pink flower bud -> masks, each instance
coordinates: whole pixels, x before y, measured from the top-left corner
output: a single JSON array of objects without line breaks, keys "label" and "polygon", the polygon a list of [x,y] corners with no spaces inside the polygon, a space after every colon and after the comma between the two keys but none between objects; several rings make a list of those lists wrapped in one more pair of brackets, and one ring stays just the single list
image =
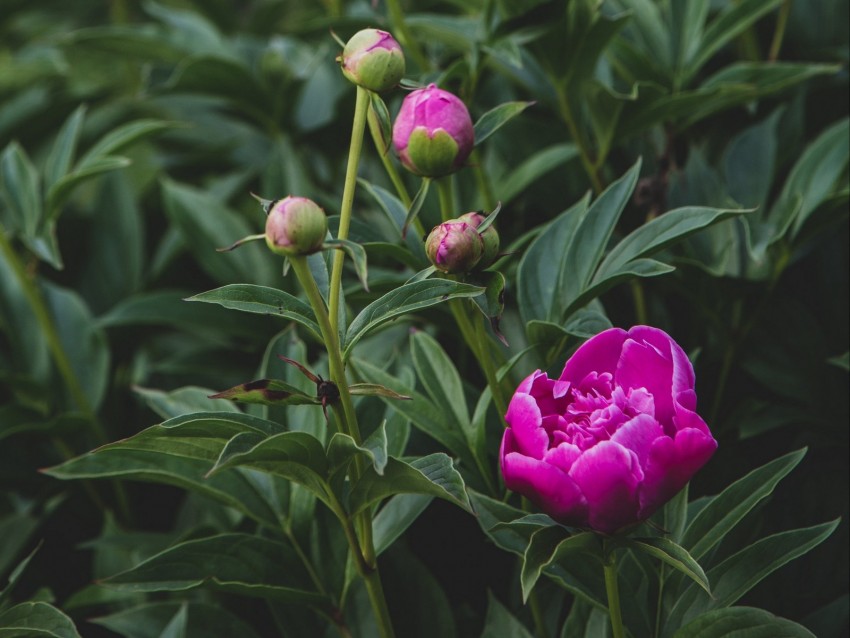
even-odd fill
[{"label": "pink flower bud", "polygon": [[[500,239],[498,233],[493,225],[485,229],[483,233],[479,233],[482,239],[484,248],[482,256],[476,267],[482,269],[487,267],[493,263],[498,256],[500,245]],[[476,230],[487,217],[477,212],[468,212],[457,219],[468,223]]]},{"label": "pink flower bud", "polygon": [[265,233],[266,243],[273,252],[283,256],[306,255],[314,253],[321,249],[327,233],[327,218],[323,210],[309,198],[289,196],[274,203],[267,216]]},{"label": "pink flower bud", "polygon": [[431,84],[426,88],[412,91],[404,100],[393,127],[393,144],[403,165],[415,174],[431,177],[437,177],[452,173],[460,168],[474,147],[474,129],[468,110],[458,97]]},{"label": "pink flower bud", "polygon": [[469,272],[480,260],[484,250],[484,244],[481,237],[472,225],[459,220],[452,220],[438,225],[431,231],[426,240],[425,248],[428,258],[437,269],[446,273],[457,274]]},{"label": "pink flower bud", "polygon": [[356,33],[347,43],[340,58],[343,74],[352,82],[366,89],[377,92],[383,92],[397,85],[404,75],[405,69],[405,59],[400,45],[388,32],[375,29],[365,29]]}]

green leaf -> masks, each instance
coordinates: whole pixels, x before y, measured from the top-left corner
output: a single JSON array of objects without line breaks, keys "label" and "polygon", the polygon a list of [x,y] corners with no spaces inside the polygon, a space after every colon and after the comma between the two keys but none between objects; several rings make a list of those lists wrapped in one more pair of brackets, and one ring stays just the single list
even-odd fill
[{"label": "green leaf", "polygon": [[254,231],[243,218],[230,210],[217,198],[198,189],[169,180],[162,180],[162,196],[167,216],[178,229],[184,242],[199,264],[210,276],[222,283],[239,283],[247,281],[260,284],[267,284],[275,281],[279,273],[272,255],[267,249],[256,244],[245,246],[231,253],[216,253],[216,248],[231,244],[235,239],[251,235]]},{"label": "green leaf", "polygon": [[750,638],[815,638],[815,635],[803,626],[786,619],[778,617],[765,610],[747,607],[733,607],[708,612],[698,617],[676,632],[673,638],[725,638],[732,635]]},{"label": "green leaf", "polygon": [[188,616],[188,610],[187,603],[184,602],[180,608],[161,633],[160,638],[187,638]]},{"label": "green leaf", "polygon": [[314,395],[308,395],[283,381],[275,379],[261,379],[241,384],[224,391],[210,395],[210,399],[222,399],[262,405],[321,405],[321,400]]},{"label": "green leaf", "polygon": [[162,418],[167,419],[196,412],[226,412],[241,413],[240,409],[231,401],[209,398],[213,391],[206,388],[187,386],[168,392],[156,389],[134,386],[133,391],[142,398],[148,406]]},{"label": "green leaf", "polygon": [[0,638],[80,638],[72,620],[62,612],[51,605],[44,602],[26,602],[14,606],[0,613]]},{"label": "green leaf", "polygon": [[235,467],[246,467],[290,480],[303,485],[323,501],[328,503],[328,487],[326,481],[329,470],[324,448],[318,439],[304,432],[285,432],[257,441],[257,437],[247,440],[241,445],[235,445],[229,449],[225,448],[214,466],[210,471],[210,475],[220,474],[224,469]]},{"label": "green leaf", "polygon": [[55,140],[45,163],[44,176],[44,187],[47,192],[63,177],[69,172],[75,154],[86,109],[86,105],[80,105],[67,119]]},{"label": "green leaf", "polygon": [[686,207],[667,212],[636,229],[619,242],[606,256],[593,277],[594,284],[609,277],[612,273],[620,271],[626,264],[640,258],[648,256],[706,227],[747,211],[698,207]]},{"label": "green leaf", "polygon": [[25,150],[16,142],[12,142],[4,150],[0,158],[0,176],[5,201],[10,212],[14,217],[11,228],[6,230],[19,231],[26,237],[35,237],[42,218],[42,204],[40,194],[40,181],[38,173],[29,158]]},{"label": "green leaf", "polygon": [[373,519],[373,536],[376,554],[379,555],[391,546],[424,511],[435,497],[428,494],[398,494],[389,498]]},{"label": "green leaf", "polygon": [[473,298],[475,304],[488,320],[494,333],[504,345],[508,345],[507,341],[500,331],[501,318],[504,311],[504,298],[506,286],[505,276],[499,271],[486,271],[477,276],[479,283],[485,283],[485,292]]},{"label": "green leaf", "polygon": [[142,139],[174,127],[174,123],[160,120],[142,119],[123,125],[110,132],[103,137],[82,156],[75,166],[74,172],[83,171],[104,159],[117,153]]},{"label": "green leaf", "polygon": [[850,351],[845,351],[843,354],[831,357],[827,360],[828,363],[837,367],[845,371],[846,372],[850,371]]},{"label": "green leaf", "polygon": [[650,537],[648,538],[631,538],[623,540],[623,545],[637,550],[659,559],[687,576],[706,591],[710,595],[711,591],[709,582],[702,568],[683,547],[668,539],[661,537]]},{"label": "green leaf", "polygon": [[505,607],[498,601],[491,591],[488,590],[488,605],[483,630],[480,638],[533,638],[533,636],[525,626]]},{"label": "green leaf", "polygon": [[745,30],[754,22],[780,4],[783,0],[743,0],[739,2],[727,4],[722,12],[707,25],[697,51],[689,59],[683,75],[683,80],[686,84],[712,56],[723,46]]},{"label": "green leaf", "polygon": [[207,292],[201,293],[187,299],[187,301],[195,301],[218,304],[229,309],[265,315],[275,315],[294,321],[308,329],[317,339],[322,340],[321,331],[310,306],[292,295],[283,291],[270,287],[247,284],[231,284]]},{"label": "green leaf", "polygon": [[462,477],[455,468],[450,457],[443,453],[436,453],[417,458],[409,463],[390,457],[381,477],[370,466],[352,488],[350,496],[350,512],[355,515],[372,504],[392,495],[403,493],[426,494],[445,499],[471,512],[471,508]]},{"label": "green leaf", "polygon": [[494,192],[496,197],[505,204],[509,203],[519,196],[537,180],[579,155],[577,147],[572,143],[552,145],[536,152],[517,166],[511,168],[510,172],[494,184]]},{"label": "green leaf", "polygon": [[334,248],[344,250],[352,260],[357,276],[364,290],[369,291],[368,283],[367,262],[366,251],[361,244],[345,239],[330,239],[325,241],[324,248]]},{"label": "green leaf", "polygon": [[792,560],[807,553],[831,535],[840,521],[836,520],[825,524],[778,533],[760,540],[734,554],[708,571],[707,577],[712,584],[712,597],[692,585],[680,596],[669,612],[666,625],[672,630],[709,610],[731,606],[766,577]]},{"label": "green leaf", "polygon": [[234,533],[183,542],[151,557],[131,569],[104,580],[104,585],[133,592],[183,591],[203,586],[243,595],[303,604],[326,603],[326,598],[307,585],[309,578],[296,553],[285,544],[256,536]]},{"label": "green leaf", "polygon": [[351,436],[338,432],[333,435],[328,445],[327,454],[330,475],[346,471],[349,463],[356,454],[362,454],[368,461],[378,475],[382,475],[388,459],[386,430],[384,421],[361,445],[357,445]]},{"label": "green leaf", "polygon": [[681,545],[686,548],[695,560],[699,560],[732,530],[755,505],[771,493],[775,487],[802,459],[807,450],[803,449],[778,458],[751,472],[728,487],[712,499],[688,525],[682,537]]},{"label": "green leaf", "polygon": [[536,102],[525,102],[518,101],[504,103],[484,113],[474,124],[474,133],[475,145],[477,146],[513,118],[535,103]]},{"label": "green leaf", "polygon": [[161,638],[161,633],[180,608],[185,605],[187,609],[187,620],[186,631],[188,636],[206,637],[219,636],[237,636],[241,638],[259,638],[252,627],[221,605],[192,601],[186,602],[166,602],[148,603],[116,612],[107,616],[95,618],[90,621],[128,638]]},{"label": "green leaf", "polygon": [[460,429],[469,440],[472,433],[469,415],[461,378],[453,362],[437,341],[422,330],[412,334],[410,338],[411,353],[418,379],[425,388],[432,403],[450,416],[449,426]]},{"label": "green leaf", "polygon": [[349,391],[352,396],[376,396],[389,399],[400,400],[410,400],[411,397],[398,393],[391,389],[376,383],[355,383],[349,385]]},{"label": "green leaf", "polygon": [[458,428],[452,426],[444,410],[435,405],[425,396],[403,382],[380,369],[367,361],[358,359],[355,363],[356,370],[366,379],[390,388],[394,391],[410,397],[412,400],[396,401],[381,397],[392,409],[408,418],[413,425],[442,445],[453,454],[465,460],[471,460],[465,436]]},{"label": "green leaf", "polygon": [[598,539],[592,532],[586,532],[564,537],[567,533],[565,529],[559,526],[541,528],[534,531],[523,555],[521,578],[523,601],[525,603],[545,567],[577,552],[587,553],[601,559],[601,547]]},{"label": "green leaf", "polygon": [[59,215],[62,206],[76,187],[83,182],[101,174],[129,166],[132,162],[125,157],[117,156],[103,156],[92,160],[82,167],[75,168],[72,172],[66,174],[53,185],[47,192],[46,202],[47,218],[53,220]]},{"label": "green leaf", "polygon": [[427,177],[423,177],[420,187],[410,204],[404,219],[401,230],[402,237],[406,237],[409,226],[417,217],[423,205],[428,194],[430,185],[432,180]]},{"label": "green leaf", "polygon": [[347,358],[358,341],[366,335],[390,320],[402,315],[414,312],[454,298],[475,296],[483,292],[482,288],[444,279],[429,279],[403,285],[389,292],[366,307],[354,318],[346,333],[343,357]]}]

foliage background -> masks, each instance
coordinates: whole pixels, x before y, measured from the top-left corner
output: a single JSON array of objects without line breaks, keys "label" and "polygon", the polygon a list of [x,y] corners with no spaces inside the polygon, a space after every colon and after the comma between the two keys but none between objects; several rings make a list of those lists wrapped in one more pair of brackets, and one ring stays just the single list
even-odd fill
[{"label": "foliage background", "polygon": [[[0,220],[29,279],[38,283],[79,388],[68,388],[8,256],[0,260],[0,573],[5,577],[40,542],[40,548],[9,594],[12,601],[49,600],[71,616],[85,636],[117,635],[88,621],[139,601],[90,585],[175,541],[213,530],[250,530],[234,512],[171,486],[126,482],[124,507],[110,483],[61,483],[36,471],[185,410],[207,406],[206,394],[255,378],[271,340],[293,337],[276,319],[181,300],[223,284],[246,282],[295,289],[272,256],[252,245],[224,258],[212,250],[262,228],[263,214],[247,193],[310,195],[333,216],[340,202],[354,93],[336,69],[332,29],[344,39],[362,26],[391,26],[383,3],[207,2],[2,1],[0,8],[0,139],[3,193]],[[615,232],[619,238],[662,211],[684,205],[758,208],[751,223],[732,219],[702,231],[664,254],[676,271],[641,281],[645,320],[672,333],[695,360],[700,408],[720,443],[718,454],[692,484],[691,496],[715,493],[754,467],[807,445],[803,463],[750,518],[741,535],[757,535],[842,518],[838,531],[808,555],[772,575],[741,601],[801,622],[823,637],[847,635],[848,609],[848,423],[847,2],[791,2],[778,63],[766,68],[783,3],[773,2],[703,57],[668,24],[676,56],[666,60],[645,20],[648,2],[604,2],[602,10],[617,35],[577,39],[592,2],[425,2],[406,3],[407,25],[428,62],[420,64],[408,46],[409,76],[453,89],[466,100],[475,119],[499,103],[515,100],[536,102],[489,139],[455,183],[463,211],[504,205],[498,223],[502,241],[522,255],[538,230],[598,184],[610,184],[642,156],[641,181]],[[384,559],[390,606],[402,629],[454,622],[458,635],[478,635],[485,625],[489,591],[521,616],[514,558],[492,546],[472,516],[435,500]],[[629,326],[638,320],[633,287],[621,284],[602,294],[591,326],[542,336],[525,329],[517,255],[502,262],[508,281],[503,330],[516,354],[529,342],[539,344],[512,371],[517,381],[536,366],[556,370],[580,338],[606,325]],[[432,310],[391,328],[362,347],[372,361],[404,360],[409,326],[426,329],[455,359],[469,397],[476,399],[485,381],[443,312]],[[347,301],[358,307],[407,278],[391,258],[370,253],[370,294],[351,286]],[[837,151],[815,153],[802,204],[785,198],[793,165],[825,131],[836,131]],[[205,591],[193,599],[223,604],[262,635],[274,626],[274,614],[261,604]],[[376,152],[368,148],[359,174],[373,184],[391,189]],[[380,208],[360,189],[356,219],[385,229]],[[433,441],[413,429],[406,453],[435,450]],[[440,218],[436,201],[428,200],[422,213],[426,229]],[[317,343],[289,344],[317,365]],[[758,259],[747,248],[747,234],[766,243]],[[735,3],[718,0],[705,4],[712,17]],[[79,135],[75,151],[56,152],[74,130]],[[672,17],[684,3],[658,2]],[[385,97],[393,114],[403,94]],[[635,13],[620,25],[616,16],[627,7]],[[634,100],[621,99],[643,81]]]}]

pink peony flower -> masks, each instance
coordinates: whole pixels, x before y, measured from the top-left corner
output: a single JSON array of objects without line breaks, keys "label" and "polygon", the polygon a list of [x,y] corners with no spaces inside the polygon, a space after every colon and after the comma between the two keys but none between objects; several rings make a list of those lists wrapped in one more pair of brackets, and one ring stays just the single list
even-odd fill
[{"label": "pink peony flower", "polygon": [[523,494],[560,523],[610,534],[646,519],[672,498],[709,459],[718,446],[704,421],[695,413],[694,370],[684,351],[663,330],[638,325],[627,332],[617,328],[604,331],[585,342],[567,362],[557,381],[537,370],[520,384],[510,403],[505,417],[509,427],[505,431],[500,452],[501,468],[507,488]]},{"label": "pink peony flower", "polygon": [[438,88],[433,83],[426,88],[413,91],[405,98],[393,126],[393,144],[403,165],[415,174],[431,177],[439,177],[453,172],[461,167],[471,152],[474,144],[474,129],[468,110],[461,100],[450,92]]}]

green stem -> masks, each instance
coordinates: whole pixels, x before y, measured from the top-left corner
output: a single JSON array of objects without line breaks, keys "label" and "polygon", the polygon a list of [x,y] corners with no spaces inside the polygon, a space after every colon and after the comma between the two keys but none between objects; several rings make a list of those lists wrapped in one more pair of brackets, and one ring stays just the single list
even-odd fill
[{"label": "green stem", "polygon": [[[356,185],[358,165],[362,149],[363,139],[370,99],[368,91],[358,86],[357,91],[354,117],[340,215],[339,227],[337,235],[337,239],[347,239],[350,223]],[[338,342],[338,317],[342,271],[345,256],[343,251],[335,251],[333,260],[329,291],[329,312],[331,325],[333,329],[334,342]]]},{"label": "green stem", "polygon": [[645,325],[647,322],[647,314],[645,298],[642,282],[638,279],[633,279],[631,282],[631,287],[635,313],[636,323],[640,325]]},{"label": "green stem", "polygon": [[659,637],[661,626],[661,618],[663,606],[663,593],[665,581],[665,564],[661,562],[659,574],[659,582],[658,595],[656,609],[656,613],[654,633],[655,638]]},{"label": "green stem", "polygon": [[594,191],[597,195],[601,193],[603,188],[598,172],[598,167],[602,162],[604,158],[597,158],[596,162],[592,159],[586,142],[580,133],[567,96],[563,90],[558,90],[558,98],[561,115],[568,128],[571,136],[578,148],[581,161],[590,180]]},{"label": "green stem", "polygon": [[607,557],[604,567],[604,577],[608,602],[609,614],[611,621],[613,638],[625,638],[625,633],[622,618],[617,578],[616,560],[613,551]]},{"label": "green stem", "polygon": [[458,216],[455,209],[452,179],[451,174],[436,181],[438,188],[439,199],[442,221],[445,222]]},{"label": "green stem", "polygon": [[364,579],[366,587],[378,624],[379,635],[383,638],[393,638],[395,634],[393,628],[386,601],[379,572],[375,569],[364,575]]},{"label": "green stem", "polygon": [[489,177],[487,173],[483,168],[480,161],[480,155],[476,148],[473,152],[470,158],[470,162],[472,167],[478,190],[483,200],[484,210],[491,211],[495,206],[495,198],[493,194]]},{"label": "green stem", "polygon": [[108,439],[96,417],[65,350],[46,304],[33,278],[28,275],[24,266],[8,239],[4,231],[0,228],[0,252],[11,268],[45,338],[55,364],[73,400],[79,409],[90,421],[100,443],[105,443]]},{"label": "green stem", "polygon": [[785,0],[781,6],[778,14],[776,27],[769,51],[768,58],[768,62],[775,62],[778,58],[789,18],[791,6],[791,0]]},{"label": "green stem", "polygon": [[410,208],[412,200],[395,165],[390,159],[389,153],[389,149],[384,142],[380,124],[373,108],[369,108],[367,118],[370,131],[375,147],[378,152],[388,176],[394,187],[399,198],[406,208]]},{"label": "green stem", "polygon": [[407,25],[402,9],[398,0],[386,0],[386,4],[389,14],[391,25],[404,49],[406,54],[415,61],[421,72],[427,72],[430,67],[429,62],[418,42],[412,35]]}]

